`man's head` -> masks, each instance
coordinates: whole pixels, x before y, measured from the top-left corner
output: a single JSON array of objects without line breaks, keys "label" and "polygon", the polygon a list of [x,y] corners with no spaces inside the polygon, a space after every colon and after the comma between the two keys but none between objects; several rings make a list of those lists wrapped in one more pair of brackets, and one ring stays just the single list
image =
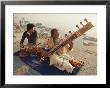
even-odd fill
[{"label": "man's head", "polygon": [[60,37],[59,36],[59,33],[57,29],[55,28],[51,30],[51,37],[56,38]]},{"label": "man's head", "polygon": [[35,27],[34,24],[29,23],[28,25],[27,23],[27,31],[31,33],[33,32],[33,27]]}]

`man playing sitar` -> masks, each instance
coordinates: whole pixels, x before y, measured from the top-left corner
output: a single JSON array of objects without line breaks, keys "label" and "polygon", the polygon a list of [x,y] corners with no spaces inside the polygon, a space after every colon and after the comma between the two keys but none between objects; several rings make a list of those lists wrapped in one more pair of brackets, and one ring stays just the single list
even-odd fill
[{"label": "man playing sitar", "polygon": [[[71,41],[69,41],[67,45],[66,43],[66,45],[62,47],[53,54],[49,56],[50,64],[49,63],[50,66],[53,65],[61,70],[66,70],[68,72],[72,73],[73,69],[76,67],[80,67],[84,64],[82,63],[77,60],[76,60],[72,57],[71,57],[68,55],[66,53],[72,50],[73,46],[73,42]],[[64,42],[62,41],[64,40],[59,38],[59,33],[57,29],[52,29],[51,31],[51,35],[47,40],[46,42],[47,48],[52,49],[53,47],[58,45],[62,42]]]}]

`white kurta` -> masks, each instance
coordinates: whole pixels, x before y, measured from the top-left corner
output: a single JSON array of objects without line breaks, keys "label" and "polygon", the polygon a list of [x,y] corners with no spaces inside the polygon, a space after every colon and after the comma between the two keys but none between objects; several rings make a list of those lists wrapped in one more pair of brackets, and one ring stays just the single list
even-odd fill
[{"label": "white kurta", "polygon": [[70,57],[69,57],[65,54],[64,54],[60,56],[56,55],[58,54],[54,54],[50,56],[50,65],[54,65],[55,66],[61,70],[63,70],[61,71],[65,70],[69,73],[73,73],[72,72],[75,67],[74,67],[69,63]]},{"label": "white kurta", "polygon": [[[57,52],[61,55],[57,55],[56,53],[50,56],[50,65],[53,65],[59,69],[63,71],[65,70],[69,73],[73,73],[72,72],[75,67],[72,66],[69,62],[69,60],[74,59],[72,58],[68,55],[65,53],[68,52],[68,48],[67,47],[69,46],[66,46],[64,47]],[[52,48],[54,45],[53,40],[50,36],[50,38],[48,38],[47,42],[48,48]],[[61,42],[61,41],[60,40],[60,42]]]}]

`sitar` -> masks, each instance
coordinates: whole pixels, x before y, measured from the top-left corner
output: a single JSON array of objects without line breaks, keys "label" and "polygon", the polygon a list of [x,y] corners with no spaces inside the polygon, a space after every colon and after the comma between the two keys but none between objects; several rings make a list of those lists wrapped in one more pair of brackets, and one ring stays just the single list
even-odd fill
[{"label": "sitar", "polygon": [[85,17],[84,21],[86,22],[85,26],[81,21],[80,24],[81,25],[83,26],[80,28],[79,27],[77,24],[76,26],[79,30],[73,33],[70,31],[68,32],[71,33],[71,36],[67,37],[67,39],[66,39],[61,43],[60,44],[53,47],[50,51],[46,52],[44,50],[44,52],[41,50],[42,53],[40,54],[40,58],[43,58],[44,59],[55,53],[55,52],[69,43],[69,41],[72,41],[76,39],[82,35],[93,27],[94,27],[91,22],[88,22],[88,21]]},{"label": "sitar", "polygon": [[75,40],[76,39],[82,35],[93,27],[94,27],[91,22],[88,22],[88,21],[85,17],[84,21],[87,23],[85,25],[81,22],[80,21],[80,25],[82,25],[81,29],[77,24],[76,26],[79,30],[73,33],[70,31],[68,32],[72,34],[68,37],[66,38],[68,39],[66,39],[62,42],[55,46],[51,49],[48,51],[44,51],[42,48],[38,47],[36,49],[32,50],[29,51],[34,51],[38,57],[44,60],[45,59],[49,58],[49,56],[53,54],[58,50],[65,46],[66,45],[71,41]]}]

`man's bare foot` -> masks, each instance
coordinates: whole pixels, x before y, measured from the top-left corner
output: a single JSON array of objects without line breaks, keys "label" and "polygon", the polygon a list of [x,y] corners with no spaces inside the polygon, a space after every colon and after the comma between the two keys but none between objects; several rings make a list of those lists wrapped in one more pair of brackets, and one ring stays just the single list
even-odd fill
[{"label": "man's bare foot", "polygon": [[69,60],[69,63],[73,66],[79,68],[83,66],[84,66],[84,62],[80,61],[77,62],[73,60]]}]

